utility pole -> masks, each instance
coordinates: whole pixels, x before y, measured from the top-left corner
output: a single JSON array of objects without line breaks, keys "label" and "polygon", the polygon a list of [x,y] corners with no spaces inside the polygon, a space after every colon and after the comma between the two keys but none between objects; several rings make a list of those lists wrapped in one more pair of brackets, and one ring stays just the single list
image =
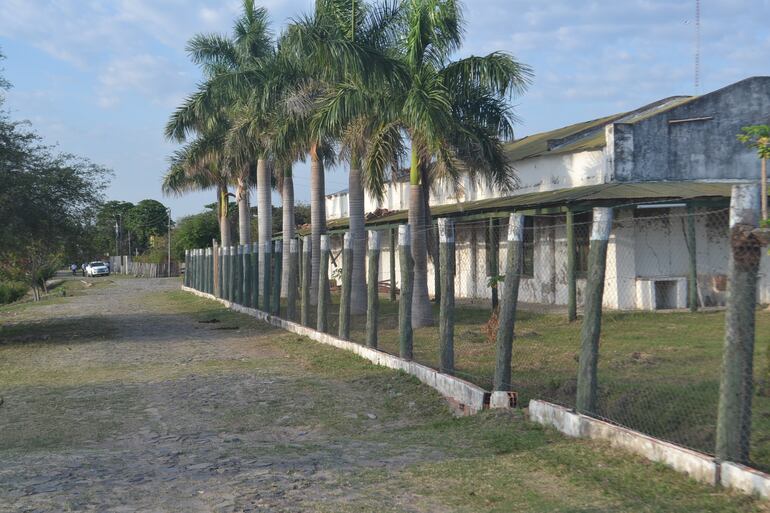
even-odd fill
[{"label": "utility pole", "polygon": [[167,218],[168,216],[167,225],[167,277],[171,277],[171,209],[167,207]]}]

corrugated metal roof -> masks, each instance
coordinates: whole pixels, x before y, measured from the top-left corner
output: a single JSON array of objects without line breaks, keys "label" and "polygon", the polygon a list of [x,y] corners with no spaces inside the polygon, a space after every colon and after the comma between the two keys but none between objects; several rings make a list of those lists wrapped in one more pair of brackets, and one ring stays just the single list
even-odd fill
[{"label": "corrugated metal roof", "polygon": [[[717,199],[725,199],[730,198],[732,183],[722,182],[680,182],[647,182],[602,184],[523,194],[499,198],[493,198],[475,201],[432,206],[431,211],[432,217],[457,217],[570,206],[577,207],[585,207],[597,205],[617,205],[670,200]],[[368,227],[405,223],[408,218],[408,211],[402,210],[366,221]],[[348,217],[327,221],[328,230],[340,230],[348,227]],[[300,235],[305,235],[308,230],[299,230]]]}]

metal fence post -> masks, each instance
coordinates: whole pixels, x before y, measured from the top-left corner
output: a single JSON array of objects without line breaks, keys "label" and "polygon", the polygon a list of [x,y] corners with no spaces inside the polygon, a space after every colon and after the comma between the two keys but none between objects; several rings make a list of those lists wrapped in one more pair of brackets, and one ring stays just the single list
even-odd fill
[{"label": "metal fence post", "polygon": [[380,237],[380,231],[369,231],[368,250],[368,269],[367,284],[368,288],[367,299],[366,340],[367,346],[377,349],[378,343],[379,290],[379,266],[381,242]]},{"label": "metal fence post", "polygon": [[601,324],[607,248],[612,224],[613,212],[611,208],[603,207],[593,208],[593,219],[588,261],[588,273],[585,292],[585,308],[581,332],[581,345],[577,383],[577,391],[576,408],[581,412],[593,413],[596,411],[598,386],[597,377],[597,370]]},{"label": "metal fence post", "polygon": [[730,209],[730,254],[728,264],[728,295],[725,318],[725,330],[716,441],[716,455],[719,459],[741,463],[748,463],[750,440],[753,391],[753,360],[755,336],[755,315],[758,271],[762,253],[762,245],[751,232],[759,225],[760,191],[758,184],[733,185]]},{"label": "metal fence post", "polygon": [[439,325],[440,363],[439,371],[454,375],[454,324],[455,290],[454,286],[455,276],[455,229],[453,220],[446,218],[441,218],[437,221],[439,240],[439,264],[441,279]]}]

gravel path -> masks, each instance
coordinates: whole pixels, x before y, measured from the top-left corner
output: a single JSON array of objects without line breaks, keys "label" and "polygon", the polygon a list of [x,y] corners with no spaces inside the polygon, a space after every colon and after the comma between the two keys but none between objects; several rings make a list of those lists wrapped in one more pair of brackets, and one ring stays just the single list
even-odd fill
[{"label": "gravel path", "polygon": [[[4,403],[0,410],[0,459],[0,511],[176,511],[312,511],[319,501],[344,499],[346,492],[336,484],[350,467],[399,466],[419,458],[441,458],[441,452],[415,447],[399,449],[373,440],[352,439],[362,429],[381,430],[419,420],[418,404],[405,400],[385,405],[382,393],[372,389],[366,381],[351,384],[328,374],[310,371],[307,362],[281,350],[280,341],[296,344],[296,338],[210,305],[219,323],[201,323],[202,300],[178,305],[168,298],[178,294],[178,280],[118,279],[103,282],[65,301],[26,308],[11,317],[11,335],[0,332],[0,371],[13,369],[3,391]],[[410,381],[398,376],[392,387],[415,387]],[[392,382],[394,374],[375,372],[379,379]],[[430,393],[424,400],[439,403]]]}]

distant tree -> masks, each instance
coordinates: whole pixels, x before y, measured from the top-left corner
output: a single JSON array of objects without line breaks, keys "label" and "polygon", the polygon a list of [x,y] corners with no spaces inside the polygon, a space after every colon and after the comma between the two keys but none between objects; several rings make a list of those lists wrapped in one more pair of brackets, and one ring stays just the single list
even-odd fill
[{"label": "distant tree", "polygon": [[150,199],[145,199],[136,204],[128,213],[124,224],[125,228],[131,231],[136,237],[136,248],[141,252],[149,248],[152,237],[164,235],[167,233],[168,221],[168,214],[167,207],[158,201]]},{"label": "distant tree", "polygon": [[750,148],[755,149],[761,162],[761,211],[763,220],[768,219],[767,198],[767,159],[770,158],[770,126],[766,125],[754,125],[743,127],[737,138]]},{"label": "distant tree", "polygon": [[[294,206],[294,210],[295,226],[298,227],[308,224],[310,224],[311,220],[310,205],[305,203],[296,203]],[[283,207],[273,207],[272,225],[274,233],[282,232],[283,228],[282,222],[283,216]]]},{"label": "distant tree", "polygon": [[178,260],[183,260],[185,250],[209,247],[212,243],[212,239],[216,239],[219,235],[219,222],[217,218],[217,212],[214,210],[204,212],[184,217],[178,223],[172,234],[172,255]]}]

